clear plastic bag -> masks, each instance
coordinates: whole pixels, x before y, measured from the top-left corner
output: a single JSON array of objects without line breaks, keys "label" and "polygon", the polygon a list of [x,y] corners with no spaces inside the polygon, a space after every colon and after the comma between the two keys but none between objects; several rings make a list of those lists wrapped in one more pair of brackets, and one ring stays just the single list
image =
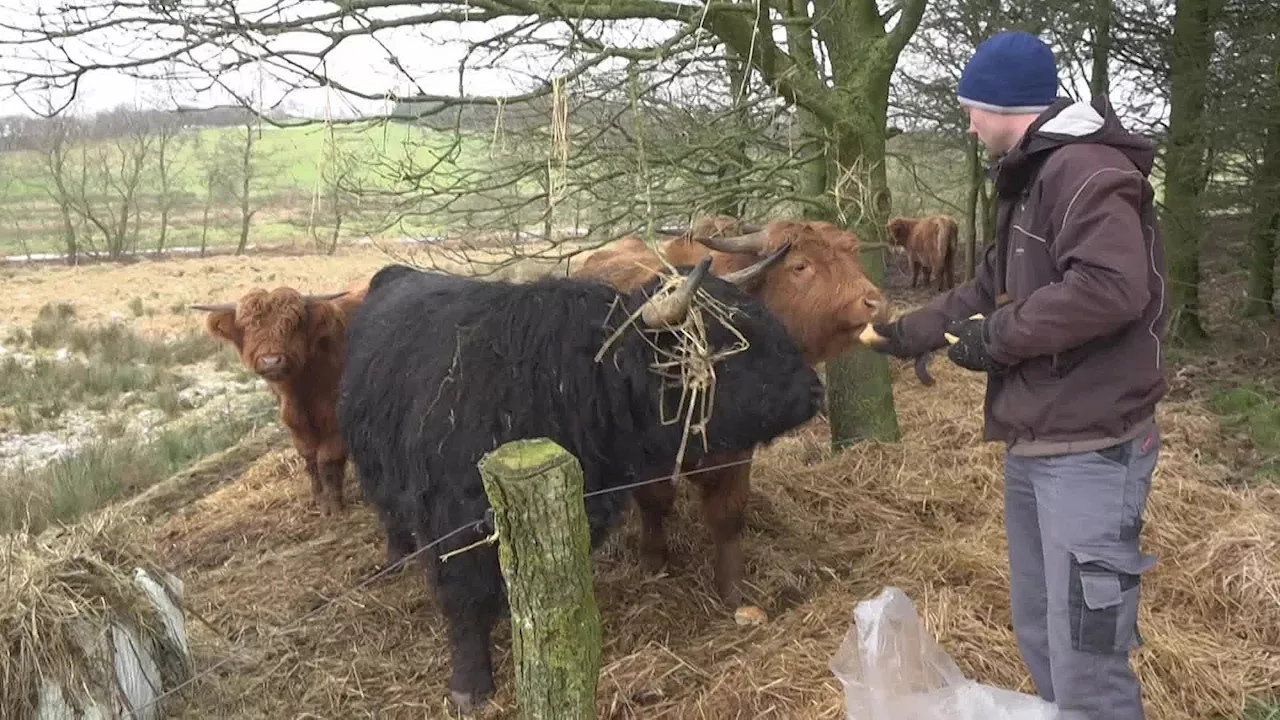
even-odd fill
[{"label": "clear plastic bag", "polygon": [[912,602],[901,590],[889,586],[875,598],[858,603],[854,613],[855,624],[830,662],[830,668],[844,688],[847,718],[854,720],[1059,720],[1056,706],[1035,696],[981,684],[965,678],[950,656],[946,654],[922,625]]}]

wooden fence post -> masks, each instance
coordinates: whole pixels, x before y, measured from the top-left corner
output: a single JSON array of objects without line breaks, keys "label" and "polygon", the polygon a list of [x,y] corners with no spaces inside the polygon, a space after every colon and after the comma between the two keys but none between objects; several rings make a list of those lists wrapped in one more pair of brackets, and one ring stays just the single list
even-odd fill
[{"label": "wooden fence post", "polygon": [[583,472],[576,457],[548,438],[512,441],[485,455],[478,465],[492,507],[499,538],[499,560],[507,588],[510,609],[516,689],[522,716],[534,720],[575,720],[595,718],[595,697],[601,660],[602,628],[594,596],[588,527],[583,498]]}]

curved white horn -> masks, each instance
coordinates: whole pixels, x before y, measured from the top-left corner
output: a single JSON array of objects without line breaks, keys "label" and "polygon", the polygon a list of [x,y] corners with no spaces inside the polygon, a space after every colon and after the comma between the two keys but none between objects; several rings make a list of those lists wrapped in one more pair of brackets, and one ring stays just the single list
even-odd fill
[{"label": "curved white horn", "polygon": [[665,296],[657,295],[647,300],[641,311],[641,317],[646,326],[653,328],[679,324],[687,313],[695,293],[709,273],[712,258],[708,256],[703,258],[699,263],[685,278],[681,284]]},{"label": "curved white horn", "polygon": [[777,250],[762,260],[746,268],[721,276],[721,279],[743,288],[751,282],[765,273],[770,268],[779,262],[791,249],[792,241],[787,241]]}]

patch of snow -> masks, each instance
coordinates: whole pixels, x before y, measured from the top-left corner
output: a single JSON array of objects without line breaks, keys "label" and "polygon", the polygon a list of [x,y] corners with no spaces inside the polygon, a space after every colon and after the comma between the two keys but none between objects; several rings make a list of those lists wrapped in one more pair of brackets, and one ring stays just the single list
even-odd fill
[{"label": "patch of snow", "polygon": [[30,367],[36,361],[36,355],[29,353],[17,351],[5,353],[5,362],[13,362],[24,368]]},{"label": "patch of snow", "polygon": [[[35,471],[50,463],[69,456],[103,437],[106,426],[114,422],[122,434],[145,439],[166,428],[223,422],[228,417],[243,415],[264,402],[275,405],[264,381],[255,376],[245,379],[233,372],[219,371],[210,366],[183,368],[192,384],[178,392],[179,403],[187,411],[172,421],[165,412],[153,407],[129,407],[129,394],[122,395],[114,405],[124,409],[104,413],[80,407],[66,410],[56,419],[53,428],[30,434],[0,432],[0,472],[22,468],[29,472]],[[34,359],[27,354],[26,365]]]},{"label": "patch of snow", "polygon": [[211,399],[230,394],[236,394],[266,390],[266,383],[257,378],[245,380],[240,380],[229,373],[224,373],[219,376],[200,375],[192,385],[178,392],[178,398],[183,407],[194,408],[201,406]]}]

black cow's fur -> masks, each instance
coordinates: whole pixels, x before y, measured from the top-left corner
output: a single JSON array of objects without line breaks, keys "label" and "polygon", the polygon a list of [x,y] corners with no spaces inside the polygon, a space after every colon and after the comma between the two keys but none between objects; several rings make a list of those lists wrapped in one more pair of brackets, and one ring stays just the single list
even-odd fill
[{"label": "black cow's fur", "polygon": [[[482,517],[489,506],[476,465],[484,454],[511,440],[547,436],[575,455],[583,469],[587,493],[671,472],[684,423],[661,424],[657,402],[662,380],[650,368],[655,354],[636,328],[627,329],[599,363],[593,359],[607,338],[655,290],[657,281],[628,296],[598,281],[554,277],[525,284],[484,282],[389,265],[372,278],[368,295],[348,330],[348,355],[341,385],[338,419],[367,498],[377,507],[392,544],[412,534],[423,544]],[[765,443],[811,419],[821,407],[822,385],[781,323],[736,287],[710,275],[701,288],[736,311],[731,323],[749,341],[749,349],[716,363],[716,388],[708,436],[712,452],[741,450]],[[483,537],[470,529],[420,554],[448,621],[452,661],[451,692],[456,703],[466,710],[493,692],[489,634],[506,601],[495,545],[480,546],[440,563],[438,556]],[[612,492],[584,500],[594,548],[623,513],[629,493]],[[706,312],[711,348],[723,349],[738,340]],[[692,458],[701,455],[701,440],[691,437],[686,453]],[[669,410],[679,407],[679,390],[666,390]],[[650,339],[669,348],[674,336],[668,331]]]}]

